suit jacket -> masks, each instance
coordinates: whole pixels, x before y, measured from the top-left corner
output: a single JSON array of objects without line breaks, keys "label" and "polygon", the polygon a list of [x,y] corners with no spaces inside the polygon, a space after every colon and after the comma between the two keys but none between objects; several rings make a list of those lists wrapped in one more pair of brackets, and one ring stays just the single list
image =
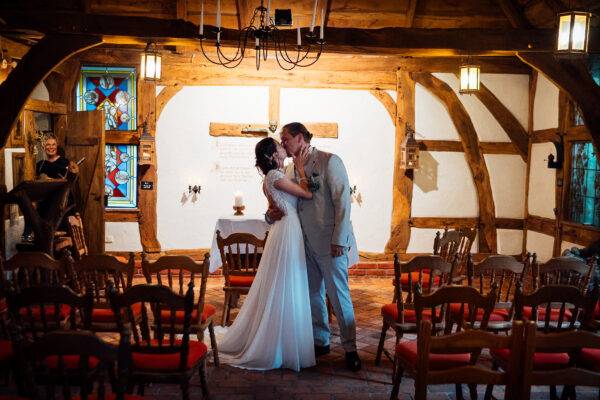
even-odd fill
[{"label": "suit jacket", "polygon": [[[298,199],[298,212],[305,238],[314,252],[320,255],[330,254],[332,244],[348,247],[356,245],[350,221],[350,214],[351,208],[349,183],[346,170],[342,161],[337,155],[329,153],[313,148],[310,156],[305,166],[305,171],[307,178],[312,177],[320,186],[313,194],[312,200]],[[290,179],[296,180],[294,164],[287,165],[286,174]]]}]

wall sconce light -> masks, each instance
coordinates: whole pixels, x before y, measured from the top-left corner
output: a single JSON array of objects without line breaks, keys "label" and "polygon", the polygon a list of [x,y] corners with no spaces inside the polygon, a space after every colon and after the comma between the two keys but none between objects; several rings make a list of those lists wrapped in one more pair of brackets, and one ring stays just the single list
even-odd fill
[{"label": "wall sconce light", "polygon": [[406,169],[419,169],[419,146],[418,142],[414,139],[414,130],[411,129],[408,123],[405,126],[405,138],[401,146],[401,168]]},{"label": "wall sconce light", "polygon": [[161,79],[161,61],[162,57],[158,50],[156,42],[150,42],[144,51],[141,55],[141,59],[140,74],[141,78],[148,81],[156,81]]},{"label": "wall sconce light", "polygon": [[471,94],[480,90],[480,67],[477,65],[468,64],[460,65],[460,82],[459,93],[464,94]]},{"label": "wall sconce light", "polygon": [[151,134],[146,120],[143,125],[143,132],[139,140],[139,152],[138,165],[155,165],[155,138]]},{"label": "wall sconce light", "polygon": [[200,193],[201,189],[201,186],[199,185],[193,185],[195,186],[189,185],[188,189],[188,193],[191,194],[193,192],[195,194],[196,194]]},{"label": "wall sconce light", "polygon": [[548,154],[547,167],[549,168],[558,169],[562,168],[564,157],[564,148],[562,136],[560,142],[552,141],[556,149],[556,159],[553,154]]},{"label": "wall sconce light", "polygon": [[362,204],[362,197],[360,193],[356,191],[358,190],[357,189],[356,185],[354,185],[350,187],[351,203],[352,203],[356,200],[357,203],[360,207]]},{"label": "wall sconce light", "polygon": [[584,11],[569,11],[558,14],[557,42],[555,52],[555,56],[561,58],[574,58],[583,57],[587,56],[588,46],[589,26],[592,14]]}]

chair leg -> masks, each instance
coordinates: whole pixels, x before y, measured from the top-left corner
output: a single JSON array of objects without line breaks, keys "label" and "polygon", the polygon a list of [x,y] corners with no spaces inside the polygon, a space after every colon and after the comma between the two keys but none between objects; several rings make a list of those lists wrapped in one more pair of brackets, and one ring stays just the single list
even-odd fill
[{"label": "chair leg", "polygon": [[201,386],[202,393],[205,400],[209,399],[209,393],[207,381],[206,376],[205,362],[202,362],[200,366],[199,367],[199,374]]},{"label": "chair leg", "polygon": [[415,400],[426,400],[427,398],[427,384],[417,377],[415,379]]},{"label": "chair leg", "polygon": [[138,384],[138,396],[144,396],[145,383],[142,381],[141,380]]},{"label": "chair leg", "polygon": [[[488,384],[486,388],[486,391],[484,396],[484,400],[488,400],[492,399],[492,394],[494,385],[492,384]],[[494,361],[492,366],[492,370],[495,371],[496,371],[499,369],[499,365]]]},{"label": "chair leg", "polygon": [[553,400],[557,400],[557,396],[556,387],[555,385],[551,385],[550,388],[550,398]]},{"label": "chair leg", "polygon": [[389,328],[389,324],[384,320],[379,342],[377,352],[376,354],[375,365],[379,365],[381,358],[384,346],[386,335]]},{"label": "chair leg", "polygon": [[468,384],[468,386],[470,394],[470,399],[473,400],[477,400],[477,393],[476,384]]},{"label": "chair leg", "polygon": [[188,400],[190,399],[189,386],[189,380],[186,378],[184,378],[181,382],[180,386],[181,386],[183,400]]},{"label": "chair leg", "polygon": [[393,362],[393,367],[392,372],[393,370],[392,381],[392,389],[391,393],[390,400],[396,400],[398,395],[399,390],[399,386],[402,380],[403,370],[395,356]]},{"label": "chair leg", "polygon": [[462,385],[458,383],[456,385],[455,383],[456,392],[456,396],[457,400],[464,400],[463,394],[462,391]]},{"label": "chair leg", "polygon": [[216,339],[214,331],[214,324],[211,320],[211,322],[208,327],[210,336],[212,352],[213,352],[214,362],[215,366],[218,367],[220,366],[218,354],[218,351]]},{"label": "chair leg", "polygon": [[225,327],[228,319],[229,310],[230,296],[231,296],[229,292],[226,292],[225,295],[222,318],[221,322],[221,326]]}]

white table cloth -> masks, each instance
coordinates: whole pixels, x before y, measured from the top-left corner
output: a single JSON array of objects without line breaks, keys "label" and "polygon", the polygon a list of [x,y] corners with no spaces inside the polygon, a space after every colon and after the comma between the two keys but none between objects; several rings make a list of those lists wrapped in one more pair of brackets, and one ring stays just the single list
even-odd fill
[{"label": "white table cloth", "polygon": [[[219,269],[223,265],[216,238],[216,233],[218,229],[222,237],[226,237],[233,233],[242,233],[240,232],[250,233],[259,238],[264,238],[266,232],[270,229],[270,225],[264,220],[264,214],[247,215],[239,216],[229,215],[218,218],[215,227],[212,244],[210,252],[210,262],[209,271],[213,272]],[[353,246],[348,255],[349,266],[355,265],[359,260],[357,246]]]}]

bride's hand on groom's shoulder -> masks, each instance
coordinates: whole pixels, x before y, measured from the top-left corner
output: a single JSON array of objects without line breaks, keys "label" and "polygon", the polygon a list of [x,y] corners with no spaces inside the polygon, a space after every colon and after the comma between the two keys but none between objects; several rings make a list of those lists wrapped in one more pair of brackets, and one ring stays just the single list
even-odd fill
[{"label": "bride's hand on groom's shoulder", "polygon": [[294,164],[297,168],[304,167],[304,166],[308,159],[310,154],[309,150],[309,146],[310,145],[306,144],[304,146],[297,155],[293,156],[292,157]]}]

